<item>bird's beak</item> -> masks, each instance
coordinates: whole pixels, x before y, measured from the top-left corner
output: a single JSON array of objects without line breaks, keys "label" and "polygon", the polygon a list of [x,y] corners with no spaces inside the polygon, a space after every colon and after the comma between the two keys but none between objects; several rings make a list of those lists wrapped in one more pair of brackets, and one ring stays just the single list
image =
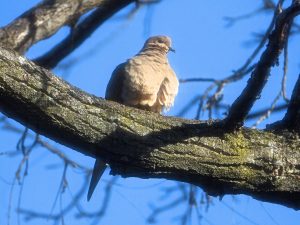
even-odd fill
[{"label": "bird's beak", "polygon": [[175,49],[174,49],[171,47],[169,47],[169,51],[171,51],[175,53]]}]

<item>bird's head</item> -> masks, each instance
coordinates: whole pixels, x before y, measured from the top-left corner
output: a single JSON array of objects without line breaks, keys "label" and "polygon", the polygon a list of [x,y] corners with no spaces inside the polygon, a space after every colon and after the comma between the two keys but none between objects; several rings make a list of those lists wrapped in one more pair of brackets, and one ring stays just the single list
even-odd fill
[{"label": "bird's head", "polygon": [[149,38],[145,43],[143,49],[156,49],[163,52],[168,53],[170,51],[175,52],[175,51],[171,46],[171,38],[167,36],[163,36],[161,35],[159,36],[154,36]]}]

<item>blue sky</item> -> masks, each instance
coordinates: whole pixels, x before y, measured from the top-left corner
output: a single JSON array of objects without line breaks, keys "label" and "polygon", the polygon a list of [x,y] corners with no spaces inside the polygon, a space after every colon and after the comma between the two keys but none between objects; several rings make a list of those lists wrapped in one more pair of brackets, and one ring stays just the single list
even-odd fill
[{"label": "blue sky", "polygon": [[[103,97],[108,80],[114,68],[139,51],[148,36],[162,34],[171,36],[176,53],[169,53],[170,62],[179,78],[203,77],[218,79],[228,76],[245,62],[256,46],[253,33],[264,32],[273,16],[269,13],[262,13],[249,19],[239,21],[231,27],[226,26],[225,16],[238,16],[254,11],[261,6],[261,0],[252,0],[244,1],[236,0],[220,1],[214,0],[208,1],[190,0],[184,1],[176,0],[163,0],[160,4],[143,7],[131,18],[127,18],[128,12],[132,9],[133,5],[121,11],[97,30],[83,45],[61,63],[59,67],[54,70],[55,74],[64,77],[72,84],[91,94]],[[21,208],[34,210],[45,213],[51,213],[60,183],[63,170],[63,165],[58,157],[39,147],[34,150],[29,161],[29,173],[24,182],[23,189],[17,184],[12,187],[15,173],[22,158],[20,154],[13,156],[6,153],[15,151],[20,135],[0,128],[0,218],[1,224],[8,224],[8,211],[10,211],[10,225],[18,224],[18,217],[15,211],[18,205],[20,189],[22,193]],[[118,178],[117,184],[113,186],[113,195],[106,215],[99,224],[145,224],[146,219],[152,212],[150,205],[160,206],[168,203],[180,196],[179,192],[164,200],[159,198],[164,194],[163,190],[168,187],[176,186],[176,182],[159,179],[144,180],[135,178]],[[284,224],[294,225],[299,224],[300,216],[298,212],[279,205],[259,202],[247,196],[225,196],[221,201],[217,198],[213,198],[213,204],[206,211],[204,206],[200,205],[199,210],[203,217],[200,224],[229,225],[240,225],[257,224],[263,225]],[[282,74],[282,62],[279,67],[273,69],[270,79],[260,99],[255,105],[253,110],[269,106],[279,91]],[[39,1],[22,1],[12,0],[2,3],[0,11],[0,27],[5,25]],[[202,93],[209,83],[188,83],[181,84],[174,108],[167,115],[176,115],[191,98]],[[290,39],[289,60],[288,95],[290,95],[292,87],[299,72],[299,57],[300,45],[295,44],[299,36],[295,36]],[[67,172],[67,178],[69,187],[62,196],[62,206],[67,203],[85,181],[78,170],[69,168]],[[63,28],[54,37],[39,43],[31,48],[27,54],[27,58],[34,58],[41,55],[53,46],[67,34],[68,28]],[[99,208],[106,184],[112,178],[107,169],[102,182],[95,192],[91,202],[87,203],[84,197],[81,201],[82,206],[93,211]],[[179,216],[187,209],[187,204],[183,204],[157,216],[157,224],[179,224],[174,218]],[[93,166],[93,159],[59,145],[49,140],[45,139],[65,153],[70,158],[89,168]],[[224,103],[229,104],[238,96],[245,86],[247,77],[240,82],[228,85],[224,91]],[[75,210],[65,216],[65,224],[90,224],[91,220],[81,220],[74,217]],[[53,224],[51,220],[34,219],[27,223],[23,221],[24,217],[20,215],[21,224]],[[269,120],[261,124],[261,129],[266,124],[282,117],[282,113],[277,113]],[[78,61],[68,70],[64,70],[61,66],[75,59]],[[193,119],[196,113],[196,106],[184,116]],[[191,224],[199,224],[194,210],[191,220]],[[59,211],[60,201],[56,201],[52,214]],[[17,128],[24,129],[22,126],[10,120]],[[246,124],[250,126],[256,121],[251,121]],[[200,119],[207,119],[206,114]],[[30,145],[30,137],[26,143]]]}]

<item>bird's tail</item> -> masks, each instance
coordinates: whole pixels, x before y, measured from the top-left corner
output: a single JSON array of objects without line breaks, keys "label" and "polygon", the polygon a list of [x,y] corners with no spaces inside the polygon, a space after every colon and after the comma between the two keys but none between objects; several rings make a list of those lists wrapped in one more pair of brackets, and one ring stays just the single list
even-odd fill
[{"label": "bird's tail", "polygon": [[94,166],[93,171],[89,188],[87,198],[88,202],[90,200],[93,193],[99,181],[107,166],[105,162],[100,159],[96,159]]}]

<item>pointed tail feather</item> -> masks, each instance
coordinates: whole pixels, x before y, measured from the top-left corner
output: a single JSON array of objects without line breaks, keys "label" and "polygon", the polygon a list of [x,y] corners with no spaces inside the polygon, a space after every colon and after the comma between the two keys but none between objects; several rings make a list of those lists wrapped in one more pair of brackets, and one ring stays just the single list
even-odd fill
[{"label": "pointed tail feather", "polygon": [[94,166],[94,167],[90,184],[87,197],[88,202],[90,200],[93,193],[99,181],[107,166],[105,162],[104,162],[100,159],[96,159]]}]

